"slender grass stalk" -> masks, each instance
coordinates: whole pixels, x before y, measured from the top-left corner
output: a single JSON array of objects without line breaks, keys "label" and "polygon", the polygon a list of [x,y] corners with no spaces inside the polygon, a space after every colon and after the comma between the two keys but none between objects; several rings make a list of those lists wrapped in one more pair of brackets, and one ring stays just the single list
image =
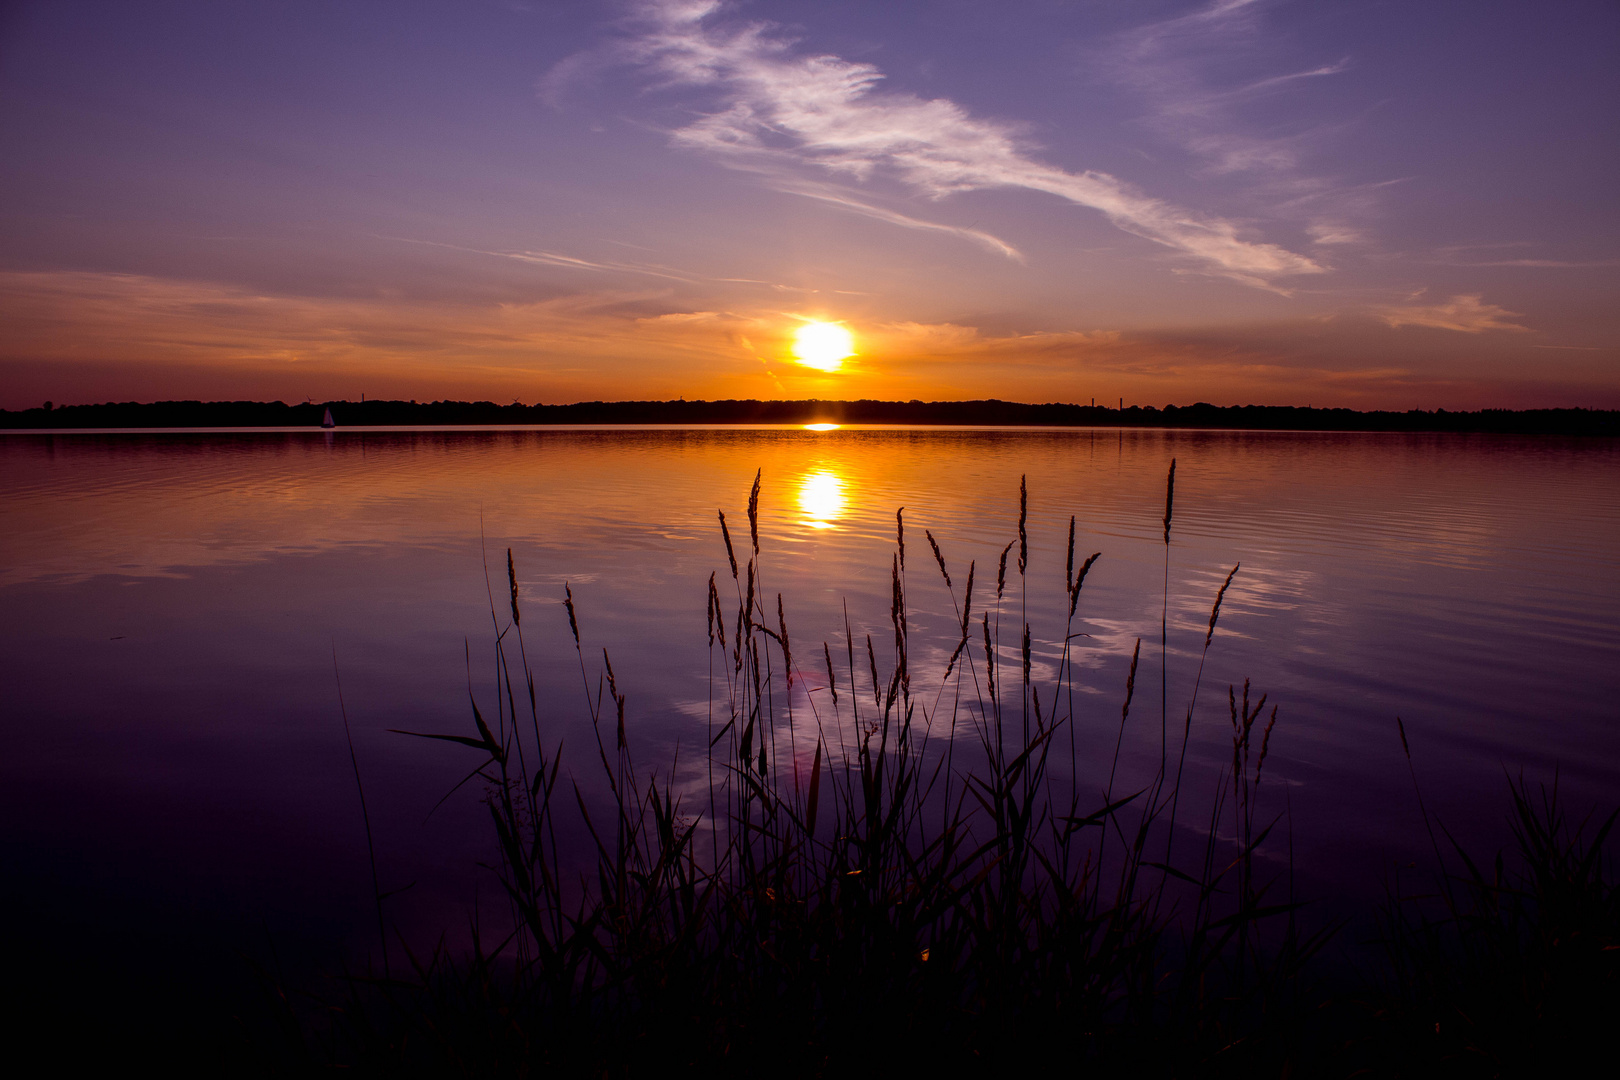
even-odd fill
[{"label": "slender grass stalk", "polygon": [[1165,510],[1163,522],[1164,568],[1161,620],[1161,740],[1160,775],[1163,776],[1167,765],[1168,666],[1167,645],[1168,586],[1171,530],[1174,501],[1176,459],[1172,457],[1167,476]]},{"label": "slender grass stalk", "polygon": [[346,741],[361,808],[367,843],[368,860],[373,886],[373,895],[385,976],[391,977],[386,924],[383,913],[383,892],[380,885],[372,826],[370,820],[363,784],[346,709],[341,683],[341,676],[334,642],[332,650],[334,673]]}]

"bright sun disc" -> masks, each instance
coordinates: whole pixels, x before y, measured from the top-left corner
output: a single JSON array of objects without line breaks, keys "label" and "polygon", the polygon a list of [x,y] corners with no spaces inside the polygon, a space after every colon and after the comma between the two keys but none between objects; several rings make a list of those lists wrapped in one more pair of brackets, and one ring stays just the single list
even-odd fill
[{"label": "bright sun disc", "polygon": [[850,330],[838,324],[822,322],[808,322],[797,330],[792,350],[793,354],[801,364],[827,372],[837,371],[841,366],[843,360],[854,354],[854,340]]}]

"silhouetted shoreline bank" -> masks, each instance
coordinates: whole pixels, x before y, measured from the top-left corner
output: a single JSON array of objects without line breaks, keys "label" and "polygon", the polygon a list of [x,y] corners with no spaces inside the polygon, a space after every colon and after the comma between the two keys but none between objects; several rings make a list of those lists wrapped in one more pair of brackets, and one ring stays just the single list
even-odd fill
[{"label": "silhouetted shoreline bank", "polygon": [[471,425],[585,425],[788,424],[826,423],[958,426],[1042,426],[1352,431],[1459,432],[1620,436],[1620,411],[1577,408],[1456,412],[1441,409],[1399,412],[1282,406],[1128,406],[1123,409],[1058,403],[1032,404],[995,400],[943,402],[787,400],[581,402],[570,404],[502,405],[487,401],[331,401],[290,405],[277,401],[110,403],[0,412],[0,429],[247,427],[318,426],[329,407],[339,427]]}]

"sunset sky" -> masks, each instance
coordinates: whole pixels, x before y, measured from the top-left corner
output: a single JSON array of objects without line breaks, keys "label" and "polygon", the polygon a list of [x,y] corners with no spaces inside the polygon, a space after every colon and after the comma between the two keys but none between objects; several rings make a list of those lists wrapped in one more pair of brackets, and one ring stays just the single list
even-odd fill
[{"label": "sunset sky", "polygon": [[[1457,408],[1620,405],[1620,6],[1608,0],[1537,4],[1480,0],[1143,0],[484,2],[49,2],[0,6],[0,406],[173,398],[470,398],[554,402],[599,398],[862,397]],[[852,334],[854,357],[814,365],[793,348],[800,328],[827,322]]]}]

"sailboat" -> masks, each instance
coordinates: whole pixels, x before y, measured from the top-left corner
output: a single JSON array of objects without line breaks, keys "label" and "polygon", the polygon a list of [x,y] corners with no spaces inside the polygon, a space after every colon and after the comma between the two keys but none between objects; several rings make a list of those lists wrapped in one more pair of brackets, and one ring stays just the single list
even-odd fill
[{"label": "sailboat", "polygon": [[323,429],[330,429],[335,427],[335,422],[329,406],[325,411],[321,426]]}]

